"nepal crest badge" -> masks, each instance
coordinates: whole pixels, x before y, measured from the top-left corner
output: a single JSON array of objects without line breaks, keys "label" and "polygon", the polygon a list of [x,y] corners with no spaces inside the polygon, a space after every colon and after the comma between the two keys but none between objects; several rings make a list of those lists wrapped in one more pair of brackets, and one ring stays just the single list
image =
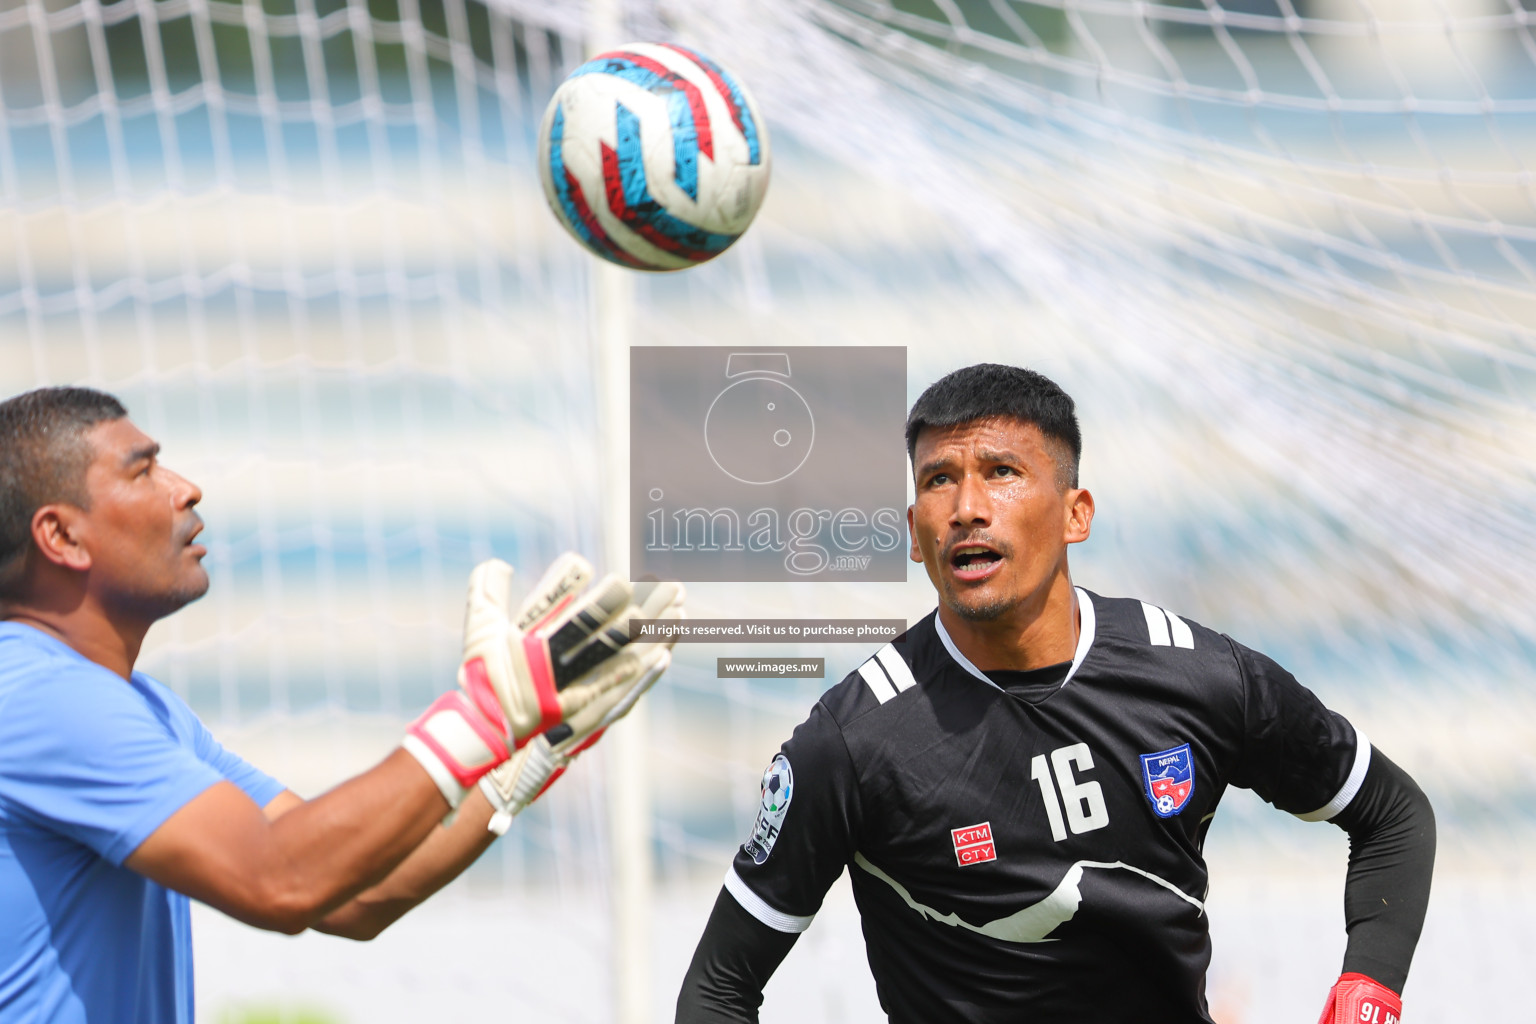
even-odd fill
[{"label": "nepal crest badge", "polygon": [[1195,769],[1190,745],[1186,744],[1159,752],[1140,755],[1145,790],[1156,814],[1163,818],[1174,816],[1183,810],[1192,794],[1195,781]]},{"label": "nepal crest badge", "polygon": [[763,774],[760,805],[751,837],[742,847],[757,865],[764,863],[775,845],[793,794],[793,776],[790,763],[783,753],[776,755]]}]

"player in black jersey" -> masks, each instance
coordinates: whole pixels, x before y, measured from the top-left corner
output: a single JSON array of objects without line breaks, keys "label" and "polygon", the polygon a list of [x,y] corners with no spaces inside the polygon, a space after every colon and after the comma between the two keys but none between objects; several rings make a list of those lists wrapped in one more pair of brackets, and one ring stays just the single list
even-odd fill
[{"label": "player in black jersey", "polygon": [[1017,368],[983,364],[958,371],[927,389],[907,419],[917,496],[908,516],[913,560],[923,562],[940,597],[939,607],[823,696],[765,772],[761,808],[751,837],[734,859],[678,998],[679,1023],[755,1021],[764,985],[843,870],[849,868],[880,1003],[893,1022],[975,1021],[1044,1024],[1189,1024],[1210,1021],[1203,986],[1211,951],[1204,905],[1208,876],[1200,847],[1225,787],[1250,787],[1281,810],[1342,826],[1352,839],[1345,896],[1348,952],[1319,1024],[1396,1024],[1401,992],[1426,909],[1434,851],[1433,813],[1419,788],[1356,730],[1268,657],[1150,603],[1102,597],[1071,585],[1066,551],[1089,535],[1095,505],[1076,479],[1081,442],[1072,400],[1046,377]]}]

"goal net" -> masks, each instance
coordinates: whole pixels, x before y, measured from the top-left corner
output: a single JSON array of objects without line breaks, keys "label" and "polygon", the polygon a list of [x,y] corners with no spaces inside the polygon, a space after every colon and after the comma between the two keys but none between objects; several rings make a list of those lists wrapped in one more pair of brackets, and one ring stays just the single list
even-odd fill
[{"label": "goal net", "polygon": [[[632,0],[617,7],[628,37],[685,41],[727,65],[754,93],[773,133],[775,177],[758,224],[719,261],[679,275],[634,277],[627,329],[634,344],[906,345],[910,393],[968,361],[1022,362],[1055,377],[1078,399],[1086,436],[1084,477],[1099,502],[1094,540],[1072,553],[1079,584],[1154,601],[1271,653],[1417,777],[1436,805],[1441,836],[1435,896],[1406,999],[1414,1020],[1465,1019],[1515,1012],[1506,979],[1536,956],[1536,874],[1532,873],[1536,628],[1536,39],[1527,0]],[[605,405],[594,268],[543,207],[532,156],[543,103],[593,40],[589,6],[553,0],[0,1],[0,393],[82,382],[118,392],[173,465],[204,487],[213,592],[154,631],[142,666],[177,688],[230,746],[308,796],[371,764],[452,675],[465,573],[493,553],[532,575],[564,548],[603,551]],[[201,913],[197,917],[201,1019],[420,1020],[489,1009],[613,1020],[614,966],[630,957],[609,925],[615,867],[645,846],[655,863],[647,1006],[625,1012],[664,1020],[731,852],[750,829],[761,769],[822,689],[856,666],[862,648],[806,645],[745,652],[826,656],[827,680],[716,679],[716,647],[687,647],[650,699],[643,765],[649,838],[610,827],[615,763],[600,746],[461,881],[371,945],[265,936]],[[1346,839],[1231,792],[1211,834],[1212,1010],[1221,1024],[1310,1019],[1339,966]],[[847,892],[839,887],[769,989],[764,1021],[880,1020]],[[691,589],[694,615],[921,617],[934,599],[918,568],[906,584],[701,584]]]}]

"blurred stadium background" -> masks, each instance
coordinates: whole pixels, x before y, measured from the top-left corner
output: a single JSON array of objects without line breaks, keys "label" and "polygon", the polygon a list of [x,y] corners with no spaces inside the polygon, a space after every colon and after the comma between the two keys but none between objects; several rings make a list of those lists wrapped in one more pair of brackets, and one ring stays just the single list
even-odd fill
[{"label": "blurred stadium background", "polygon": [[[1156,601],[1273,654],[1416,775],[1436,803],[1441,833],[1435,896],[1406,999],[1411,1022],[1513,1019],[1529,1011],[1513,983],[1536,956],[1536,700],[1530,680],[1536,652],[1536,14],[1532,0],[630,0],[604,12],[561,0],[119,0],[0,2],[0,394],[76,381],[112,389],[204,491],[213,593],[153,632],[143,667],[174,685],[232,747],[310,796],[375,761],[453,673],[464,573],[493,552],[532,574],[563,548],[602,551],[606,502],[600,310],[597,294],[628,293],[622,327],[634,344],[904,344],[912,395],[948,369],[983,358],[1025,363],[1058,378],[1079,399],[1099,520],[1073,564],[1079,584]],[[622,1018],[664,1020],[731,851],[750,828],[760,769],[819,692],[864,656],[858,648],[690,648],[650,699],[638,766],[598,748],[461,881],[372,945],[260,934],[203,911],[196,919],[201,1021],[419,1021],[493,1012],[591,1022],[619,1019],[615,964],[643,964],[652,994]],[[595,39],[602,31],[691,43],[728,65],[754,92],[773,130],[775,175],[764,210],[747,238],[714,264],[675,276],[604,278],[544,209],[531,159],[538,118],[554,85]],[[1234,791],[1211,833],[1212,1007],[1220,1024],[1311,1020],[1338,967],[1346,841],[1337,829],[1295,822]],[[768,990],[764,1021],[880,1020],[844,882]],[[904,585],[697,585],[694,614],[921,616],[933,602],[919,567]],[[716,680],[714,658],[737,653],[826,655],[827,681]],[[615,867],[650,859],[654,894],[645,937],[614,940]],[[613,828],[615,794],[637,789],[649,840]]]}]

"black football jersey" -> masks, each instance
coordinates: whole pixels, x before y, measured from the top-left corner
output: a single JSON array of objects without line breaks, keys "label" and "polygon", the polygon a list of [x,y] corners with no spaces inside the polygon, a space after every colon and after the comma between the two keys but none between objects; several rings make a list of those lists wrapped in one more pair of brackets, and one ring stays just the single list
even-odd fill
[{"label": "black football jersey", "polygon": [[1249,787],[1275,806],[1311,820],[1328,819],[1346,806],[1366,774],[1370,744],[1276,663],[1226,637],[1141,601],[1100,597],[1079,589],[1081,634],[1072,664],[1048,685],[1009,686],[967,662],[932,613],[822,696],[765,772],[760,811],[751,836],[727,872],[726,888],[758,921],[785,933],[805,929],[835,878],[848,868],[882,1008],[894,1022],[970,1021],[1093,1024],[1209,1023],[1203,983],[1210,956],[1202,840],[1226,786]]}]

